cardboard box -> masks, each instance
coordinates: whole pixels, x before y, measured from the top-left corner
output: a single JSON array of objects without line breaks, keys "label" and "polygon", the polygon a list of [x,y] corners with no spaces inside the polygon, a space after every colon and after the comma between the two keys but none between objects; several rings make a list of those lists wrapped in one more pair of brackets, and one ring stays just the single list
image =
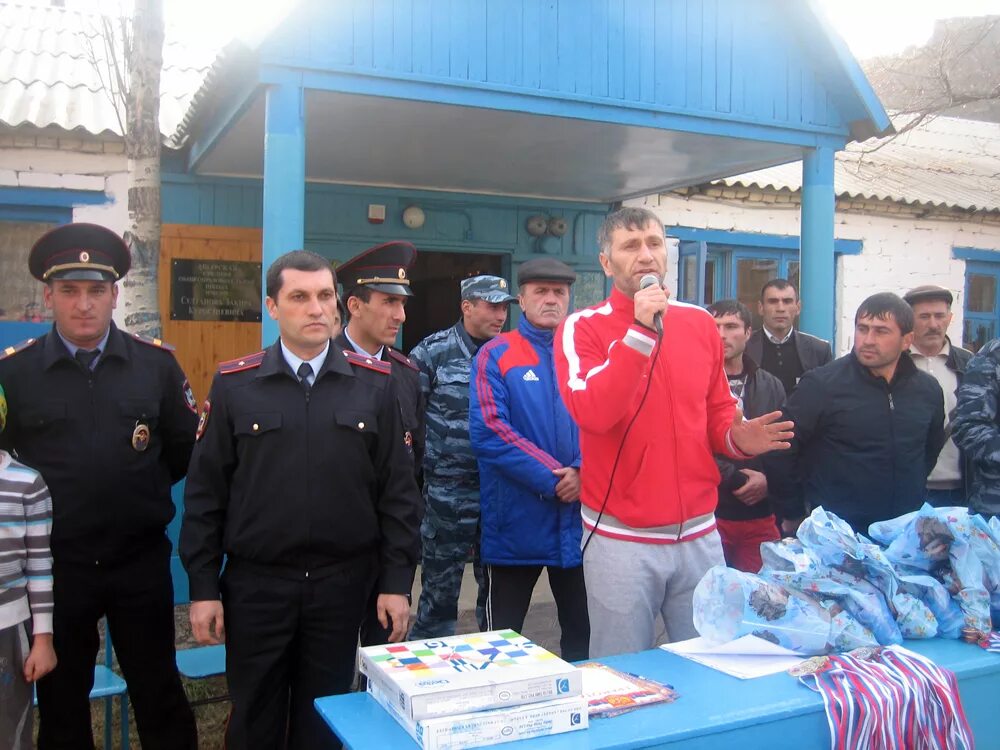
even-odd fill
[{"label": "cardboard box", "polygon": [[439,639],[368,647],[360,649],[360,670],[392,703],[404,718],[415,721],[429,717],[454,715],[578,696],[582,693],[582,676],[579,669],[513,631],[508,630],[463,635]]},{"label": "cardboard box", "polygon": [[413,721],[402,716],[393,702],[370,681],[369,693],[401,725],[423,750],[460,750],[585,729],[588,725],[587,699],[580,696],[518,706],[449,716],[440,716]]}]

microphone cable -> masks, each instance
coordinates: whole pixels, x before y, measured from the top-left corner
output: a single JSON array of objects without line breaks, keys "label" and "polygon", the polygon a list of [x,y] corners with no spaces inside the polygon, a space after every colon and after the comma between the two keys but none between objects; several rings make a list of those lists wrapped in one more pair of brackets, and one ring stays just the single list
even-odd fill
[{"label": "microphone cable", "polygon": [[603,499],[599,513],[594,525],[590,530],[581,550],[581,558],[584,554],[602,518],[613,487],[614,479],[627,438],[648,396],[662,345],[662,336],[658,336],[655,350],[650,363],[649,375],[644,392],[636,410],[624,432],[614,461],[609,479],[607,490]]}]

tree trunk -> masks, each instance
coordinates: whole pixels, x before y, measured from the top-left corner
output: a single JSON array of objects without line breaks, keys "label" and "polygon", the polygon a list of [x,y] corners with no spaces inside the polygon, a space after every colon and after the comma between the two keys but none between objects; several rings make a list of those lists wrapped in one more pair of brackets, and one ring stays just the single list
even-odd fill
[{"label": "tree trunk", "polygon": [[162,331],[158,294],[158,267],[160,243],[161,205],[159,99],[164,29],[162,0],[135,0],[131,44],[125,53],[128,57],[129,89],[126,99],[126,126],[125,143],[129,177],[128,202],[130,226],[125,238],[132,251],[132,268],[123,282],[126,292],[124,323],[129,331],[152,337],[159,337]]}]

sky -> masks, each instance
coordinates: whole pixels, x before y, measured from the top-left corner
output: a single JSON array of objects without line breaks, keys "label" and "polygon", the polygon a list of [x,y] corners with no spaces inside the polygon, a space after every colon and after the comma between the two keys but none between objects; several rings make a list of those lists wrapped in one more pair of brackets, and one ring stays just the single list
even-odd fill
[{"label": "sky", "polygon": [[925,42],[930,36],[936,19],[948,17],[991,15],[1000,14],[1000,0],[818,0],[830,22],[845,40],[855,56],[860,59],[898,52],[909,46]]},{"label": "sky", "polygon": [[[1000,0],[817,0],[829,20],[845,40],[855,56],[861,59],[873,56],[898,52],[909,46],[922,43],[929,38],[936,19],[946,17],[1000,14]],[[281,18],[292,0],[164,0],[167,21],[185,28],[186,33],[216,47],[234,35],[252,38],[264,32]],[[128,3],[130,0],[67,0],[67,6],[89,6]],[[785,0],[789,2],[802,2],[806,0]]]}]

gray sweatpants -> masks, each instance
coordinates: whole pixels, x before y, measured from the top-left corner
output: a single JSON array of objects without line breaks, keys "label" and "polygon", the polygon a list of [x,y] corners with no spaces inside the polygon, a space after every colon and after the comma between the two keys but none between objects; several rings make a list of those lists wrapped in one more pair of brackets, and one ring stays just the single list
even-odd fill
[{"label": "gray sweatpants", "polygon": [[0,630],[0,747],[15,750],[31,750],[33,727],[32,700],[32,687],[24,678],[23,667],[29,653],[29,641],[25,622]]},{"label": "gray sweatpants", "polygon": [[693,624],[692,596],[695,587],[709,567],[725,563],[718,531],[713,532],[693,540],[672,544],[649,544],[624,541],[594,534],[584,554],[584,569],[591,629],[590,659],[654,648],[656,617],[662,615],[669,643],[698,636]]}]

